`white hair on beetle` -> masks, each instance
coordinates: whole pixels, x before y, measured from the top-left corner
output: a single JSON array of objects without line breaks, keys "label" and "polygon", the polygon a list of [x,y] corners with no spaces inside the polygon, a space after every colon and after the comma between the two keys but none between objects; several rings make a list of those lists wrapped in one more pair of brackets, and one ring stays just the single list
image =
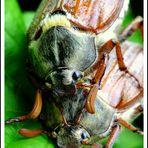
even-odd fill
[{"label": "white hair on beetle", "polygon": [[42,28],[43,32],[45,32],[50,28],[54,26],[63,26],[69,28],[71,27],[71,23],[70,22],[65,15],[57,14],[54,15],[43,18],[45,19],[42,21]]}]

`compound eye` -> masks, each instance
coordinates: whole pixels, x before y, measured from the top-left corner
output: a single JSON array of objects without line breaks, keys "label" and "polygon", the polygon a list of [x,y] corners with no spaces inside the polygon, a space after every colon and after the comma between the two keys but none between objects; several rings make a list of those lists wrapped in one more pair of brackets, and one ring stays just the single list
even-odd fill
[{"label": "compound eye", "polygon": [[82,140],[84,140],[88,138],[88,133],[87,135],[84,131],[81,135]]},{"label": "compound eye", "polygon": [[74,71],[72,75],[73,80],[76,81],[80,78],[82,78],[82,74],[80,72],[76,71]]}]

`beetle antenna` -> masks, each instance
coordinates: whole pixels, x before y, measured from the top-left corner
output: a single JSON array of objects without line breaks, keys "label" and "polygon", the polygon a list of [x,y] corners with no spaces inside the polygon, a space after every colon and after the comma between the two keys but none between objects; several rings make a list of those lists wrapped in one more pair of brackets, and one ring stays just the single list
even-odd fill
[{"label": "beetle antenna", "polygon": [[39,115],[41,111],[42,107],[42,100],[41,91],[38,89],[36,93],[35,102],[32,110],[29,114],[17,117],[10,119],[9,118],[6,122],[5,120],[5,124],[10,124],[15,122],[19,122],[29,119],[36,119]]},{"label": "beetle antenna", "polygon": [[45,130],[41,129],[30,130],[28,129],[23,128],[19,130],[19,134],[23,135],[21,136],[30,137],[34,137],[39,135],[45,132],[43,131]]}]

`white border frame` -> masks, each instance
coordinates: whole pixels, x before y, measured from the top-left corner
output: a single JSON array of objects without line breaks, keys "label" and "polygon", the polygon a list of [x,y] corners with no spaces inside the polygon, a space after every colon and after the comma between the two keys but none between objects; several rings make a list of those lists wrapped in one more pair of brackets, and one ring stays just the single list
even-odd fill
[{"label": "white border frame", "polygon": [[4,32],[4,0],[1,0],[1,147],[4,148],[4,93],[5,95],[4,90],[4,83],[5,85],[4,78],[4,52],[5,54],[4,49],[4,37],[5,39]]},{"label": "white border frame", "polygon": [[143,0],[144,4],[144,148],[147,148],[147,0]]}]

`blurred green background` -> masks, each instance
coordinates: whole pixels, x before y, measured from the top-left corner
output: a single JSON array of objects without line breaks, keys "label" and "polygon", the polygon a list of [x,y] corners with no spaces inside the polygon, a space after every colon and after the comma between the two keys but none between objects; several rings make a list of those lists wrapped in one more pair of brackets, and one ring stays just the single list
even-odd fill
[{"label": "blurred green background", "polygon": [[[27,29],[40,2],[40,0],[33,1],[27,0],[5,0],[5,119],[11,118],[17,116],[26,114],[30,111],[33,104],[34,96],[35,92],[34,88],[30,82],[28,81],[27,76],[25,64],[27,55],[27,48],[25,35]],[[34,129],[41,126],[37,121],[24,121],[26,122],[12,124],[12,125],[5,126],[5,148],[47,148],[54,148],[52,142],[45,135],[41,135],[34,138],[25,138],[18,134],[18,130],[23,127],[30,129]],[[126,129],[124,129],[117,140],[113,148],[143,148],[143,137],[139,135],[135,134],[131,132]],[[139,15],[143,16],[143,0],[131,0],[130,7],[126,17],[123,22],[124,27],[128,25],[135,17],[135,16]],[[129,38],[131,41],[136,42],[142,44],[142,40],[138,30],[133,36]],[[143,130],[143,114],[137,119],[135,120],[134,124]]]}]

